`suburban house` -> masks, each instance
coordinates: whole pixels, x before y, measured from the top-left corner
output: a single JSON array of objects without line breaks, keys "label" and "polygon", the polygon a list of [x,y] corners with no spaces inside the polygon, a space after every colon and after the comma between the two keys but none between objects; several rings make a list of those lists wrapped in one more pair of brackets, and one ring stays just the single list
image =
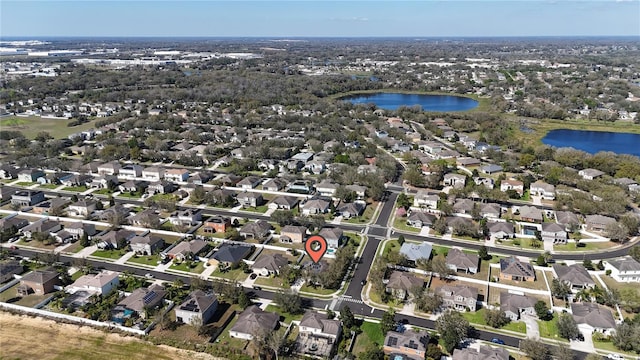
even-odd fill
[{"label": "suburban house", "polygon": [[611,224],[616,223],[615,219],[611,217],[600,215],[587,215],[585,218],[585,226],[586,230],[591,231],[604,231],[607,227],[607,226]]},{"label": "suburban house", "polygon": [[215,313],[218,307],[218,300],[216,295],[212,293],[206,293],[201,290],[196,290],[191,292],[187,298],[175,309],[176,321],[179,322],[196,326],[207,324]]},{"label": "suburban house", "polygon": [[484,203],[480,205],[480,215],[484,218],[498,219],[501,215],[501,207],[499,204],[493,203]]},{"label": "suburban house", "polygon": [[477,308],[478,289],[474,287],[462,285],[457,286],[443,285],[435,291],[442,297],[444,307],[450,308],[459,311],[470,311],[475,312]]},{"label": "suburban house", "polygon": [[563,226],[557,223],[550,223],[546,222],[542,224],[542,228],[541,235],[543,241],[555,244],[566,244],[568,236]]},{"label": "suburban house", "polygon": [[129,243],[132,251],[140,255],[147,255],[149,256],[157,253],[161,250],[164,245],[164,241],[161,237],[150,234],[143,236],[136,236],[131,239]]},{"label": "suburban house", "polygon": [[398,271],[393,271],[390,276],[388,281],[386,285],[386,292],[391,293],[395,297],[400,300],[404,300],[410,297],[413,290],[417,288],[421,288],[424,287],[424,280],[413,275],[412,274]]},{"label": "suburban house", "polygon": [[247,340],[252,340],[255,335],[262,332],[269,333],[273,332],[278,327],[280,315],[272,312],[265,312],[255,305],[251,305],[244,310],[238,317],[236,322],[229,332],[231,337]]},{"label": "suburban house", "polygon": [[57,232],[62,229],[62,224],[58,221],[50,220],[47,218],[41,218],[30,224],[31,225],[26,226],[20,230],[28,239],[31,239],[35,233],[39,233],[52,234]]},{"label": "suburban house", "polygon": [[153,167],[148,167],[143,169],[142,174],[142,178],[143,178],[148,181],[157,182],[164,178],[164,170],[163,168]]},{"label": "suburban house", "polygon": [[510,239],[515,237],[515,229],[513,223],[507,222],[494,222],[492,223],[488,223],[487,225],[489,232],[491,238],[496,239]]},{"label": "suburban house", "polygon": [[413,205],[416,207],[423,208],[436,209],[439,201],[439,196],[434,194],[430,194],[424,190],[420,190],[414,197]]},{"label": "suburban house", "polygon": [[255,222],[251,222],[247,223],[241,227],[238,234],[246,239],[250,238],[259,239],[266,238],[271,232],[272,228],[271,224],[264,220],[259,220]]},{"label": "suburban house", "polygon": [[38,178],[46,176],[45,175],[45,174],[42,170],[36,169],[25,169],[20,171],[19,170],[17,177],[20,182],[36,182]]},{"label": "suburban house", "polygon": [[185,182],[188,180],[189,176],[189,171],[185,169],[169,169],[165,171],[164,175],[164,179],[168,181],[175,182]]},{"label": "suburban house", "polygon": [[536,316],[535,306],[537,299],[529,296],[509,293],[504,291],[500,295],[500,310],[512,321],[518,321],[522,315]]},{"label": "suburban house", "polygon": [[148,287],[137,288],[128,296],[121,300],[111,312],[112,320],[117,323],[123,323],[126,319],[135,315],[144,319],[146,318],[146,311],[160,307],[167,293],[164,287],[157,284],[153,284]]},{"label": "suburban house", "polygon": [[95,235],[97,231],[94,224],[90,224],[81,222],[74,222],[65,226],[65,230],[72,235],[73,239],[78,239],[82,238],[86,233],[89,239],[90,238]]},{"label": "suburban house", "polygon": [[151,208],[147,208],[136,214],[129,217],[128,220],[131,225],[149,228],[156,228],[160,226],[160,220],[159,213],[155,210]]},{"label": "suburban house", "polygon": [[124,247],[128,244],[129,240],[136,236],[136,233],[132,231],[121,229],[117,230],[112,230],[100,236],[97,244],[98,248],[103,249],[119,249]]},{"label": "suburban house", "polygon": [[492,174],[503,171],[503,167],[499,165],[493,164],[487,164],[489,165],[482,166],[480,169],[481,172],[485,174]]},{"label": "suburban house", "polygon": [[71,204],[67,208],[67,214],[71,216],[83,217],[87,217],[95,211],[96,207],[96,201],[88,199],[83,199]]},{"label": "suburban house", "polygon": [[244,192],[237,195],[237,200],[244,208],[251,207],[257,207],[263,205],[264,201],[262,194],[254,192]]},{"label": "suburban house", "polygon": [[546,200],[554,200],[556,195],[555,190],[555,186],[541,181],[536,181],[530,185],[530,194],[534,196],[540,196]]},{"label": "suburban house", "polygon": [[171,224],[178,226],[194,226],[198,224],[198,223],[202,221],[202,210],[198,209],[192,209],[188,209],[175,211],[169,216],[169,220]]},{"label": "suburban house", "polygon": [[599,177],[604,175],[605,173],[599,170],[595,169],[587,168],[589,169],[584,169],[579,171],[578,174],[579,175],[584,179],[589,180],[593,180]]},{"label": "suburban house", "polygon": [[210,265],[216,265],[220,268],[231,267],[236,265],[251,253],[252,249],[250,246],[247,246],[235,244],[224,243],[217,250],[209,261]]},{"label": "suburban house", "polygon": [[338,228],[325,227],[320,230],[319,235],[323,237],[327,242],[328,248],[332,249],[336,249],[341,246],[344,239],[344,234],[342,229]]},{"label": "suburban house", "polygon": [[15,260],[7,260],[3,261],[0,261],[0,283],[4,283],[10,280],[14,279],[14,275],[18,275],[24,271],[24,267],[19,261]]},{"label": "suburban house", "polygon": [[303,226],[287,225],[283,227],[282,226],[280,236],[280,241],[286,243],[300,243],[304,242],[307,232],[307,228]]},{"label": "suburban house", "polygon": [[408,242],[404,242],[401,247],[399,251],[400,254],[405,256],[408,260],[415,264],[419,259],[424,259],[422,260],[427,261],[431,258],[432,252],[432,244],[427,242],[422,242],[418,244]]},{"label": "suburban house", "polygon": [[556,223],[563,225],[566,231],[572,231],[573,229],[577,229],[580,224],[578,217],[575,213],[568,211],[555,211]]},{"label": "suburban house", "polygon": [[461,167],[479,166],[481,162],[478,159],[470,157],[458,157],[456,160],[456,166]]},{"label": "suburban house", "polygon": [[612,334],[615,330],[616,324],[615,320],[610,310],[595,303],[571,303],[571,311],[575,320],[579,327],[589,330],[592,332],[599,332],[608,335]]},{"label": "suburban house", "polygon": [[41,202],[45,200],[45,196],[42,191],[26,190],[20,190],[11,195],[11,204],[18,206],[31,206]]},{"label": "suburban house", "polygon": [[455,204],[454,202],[453,208],[454,212],[461,214],[470,214],[473,210],[476,205],[472,200],[468,199],[456,199]]},{"label": "suburban house", "polygon": [[57,213],[62,214],[62,210],[71,202],[70,198],[62,197],[58,197],[43,201],[33,206],[32,212],[36,214],[55,214]]},{"label": "suburban house", "polygon": [[443,184],[446,186],[452,186],[456,188],[462,188],[465,186],[466,182],[466,176],[458,174],[453,173],[449,173],[444,175]]},{"label": "suburban house", "polygon": [[79,291],[81,291],[93,295],[97,295],[104,296],[108,294],[113,290],[117,290],[119,283],[119,272],[104,270],[97,274],[89,274],[81,276],[73,283],[65,288],[66,293],[74,294]]},{"label": "suburban house", "polygon": [[147,188],[147,192],[151,195],[158,194],[166,194],[171,193],[177,190],[178,186],[175,184],[171,182],[165,180],[162,180],[151,183]]},{"label": "suburban house", "polygon": [[268,191],[280,191],[286,187],[288,183],[284,180],[279,178],[274,178],[268,180],[263,184],[262,189]]},{"label": "suburban house", "polygon": [[478,349],[473,348],[469,347],[462,349],[455,349],[452,356],[452,360],[509,360],[510,356],[509,352],[506,348],[500,347],[492,347],[488,346],[480,345]]},{"label": "suburban house", "polygon": [[16,179],[18,175],[19,171],[18,169],[12,166],[7,165],[4,165],[0,166],[0,178],[5,179]]},{"label": "suburban house", "polygon": [[208,246],[207,242],[202,240],[197,239],[193,239],[189,241],[183,241],[166,250],[161,253],[161,258],[167,258],[173,259],[178,262],[182,262],[186,260],[190,260],[197,259],[197,255],[201,252]]},{"label": "suburban house", "polygon": [[314,199],[310,199],[305,202],[302,206],[302,214],[305,215],[323,214],[329,212],[330,206],[330,202],[323,199],[316,198]]},{"label": "suburban house", "polygon": [[330,197],[334,196],[335,193],[339,186],[338,184],[328,181],[325,180],[315,185],[315,188],[317,192],[320,196],[325,196]]},{"label": "suburban house", "polygon": [[281,210],[290,210],[294,209],[297,205],[299,201],[297,198],[289,196],[277,196],[268,204],[268,208],[272,209]]},{"label": "suburban house", "polygon": [[392,359],[423,360],[425,357],[427,346],[429,342],[429,334],[425,331],[407,330],[401,333],[393,331],[390,331],[386,334],[383,345],[383,352]]},{"label": "suburban house", "polygon": [[355,201],[357,202],[343,203],[337,207],[336,212],[345,219],[347,219],[360,216],[366,207],[366,203],[362,201]]},{"label": "suburban house", "polygon": [[596,283],[591,277],[588,272],[582,264],[573,264],[568,266],[559,264],[554,264],[552,269],[556,277],[561,281],[569,284],[573,290],[578,290],[590,288],[595,287]]},{"label": "suburban house", "polygon": [[495,186],[495,182],[492,178],[486,177],[474,177],[473,180],[476,185],[482,185],[486,188],[489,189],[493,189]]},{"label": "suburban house", "polygon": [[89,184],[90,188],[105,189],[114,189],[118,186],[119,182],[115,175],[102,175],[94,178]]},{"label": "suburban house", "polygon": [[137,193],[135,192],[141,193],[145,192],[149,185],[149,182],[141,180],[130,180],[128,181],[123,183],[117,186],[121,193]]},{"label": "suburban house", "polygon": [[299,324],[298,335],[295,342],[295,352],[299,354],[315,356],[319,356],[323,358],[331,358],[340,339],[342,328],[341,324],[339,320],[328,319],[326,314],[323,314],[312,311],[307,311],[304,315]]},{"label": "suburban house", "polygon": [[256,188],[262,181],[261,177],[251,175],[244,178],[237,183],[236,186],[241,188],[242,189],[248,190]]},{"label": "suburban house", "polygon": [[506,179],[508,180],[503,180],[500,184],[500,191],[505,192],[512,190],[518,193],[519,196],[522,197],[524,193],[524,183],[521,181],[513,179]]},{"label": "suburban house", "polygon": [[98,174],[103,176],[105,175],[109,175],[114,176],[118,174],[120,169],[120,165],[118,162],[114,161],[102,164],[97,167],[97,172]]},{"label": "suburban house", "polygon": [[436,220],[436,216],[420,211],[411,211],[407,219],[407,225],[418,228],[429,227],[433,225]]},{"label": "suburban house", "polygon": [[265,276],[277,275],[280,273],[280,269],[288,265],[288,259],[284,256],[280,254],[262,254],[254,263],[251,267],[254,273],[257,273],[258,275]]},{"label": "suburban house", "polygon": [[532,206],[524,205],[526,206],[521,206],[518,210],[521,220],[523,221],[535,223],[540,223],[543,221],[543,217],[542,212],[539,208]]},{"label": "suburban house", "polygon": [[142,176],[142,170],[143,170],[142,166],[135,164],[127,164],[123,166],[120,169],[118,174],[120,178],[131,180],[138,178]]},{"label": "suburban house", "polygon": [[640,282],[640,263],[631,256],[625,256],[620,258],[614,259],[610,259],[604,262],[605,270],[611,270],[611,277],[619,282]]},{"label": "suburban house", "polygon": [[28,273],[21,278],[19,286],[17,288],[18,295],[25,296],[30,294],[43,295],[54,291],[54,287],[60,284],[59,275],[57,271],[41,270],[35,270],[29,273]]},{"label": "suburban house", "polygon": [[453,248],[448,251],[446,258],[446,263],[449,268],[455,272],[462,271],[466,273],[470,273],[474,274],[478,272],[479,262],[479,256],[475,254],[468,254],[457,248]]},{"label": "suburban house", "polygon": [[535,281],[535,271],[532,265],[528,263],[523,262],[512,256],[508,258],[500,259],[500,279],[514,281]]},{"label": "suburban house", "polygon": [[231,222],[229,218],[220,216],[213,216],[204,222],[203,227],[203,233],[225,233],[231,226]]}]

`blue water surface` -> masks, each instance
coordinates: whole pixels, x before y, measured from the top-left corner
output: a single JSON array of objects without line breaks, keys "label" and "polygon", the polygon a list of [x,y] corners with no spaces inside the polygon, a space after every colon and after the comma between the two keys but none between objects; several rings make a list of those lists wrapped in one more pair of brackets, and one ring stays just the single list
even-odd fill
[{"label": "blue water surface", "polygon": [[610,151],[619,154],[630,154],[640,157],[640,134],[577,130],[560,129],[551,131],[542,139],[542,143],[556,147],[570,147],[594,154],[601,151]]},{"label": "blue water surface", "polygon": [[401,106],[406,106],[410,107],[416,105],[420,105],[424,111],[446,112],[455,111],[464,111],[473,109],[478,106],[478,102],[474,99],[461,96],[442,95],[409,94],[397,93],[377,93],[373,94],[366,94],[351,96],[342,99],[348,101],[354,104],[364,104],[373,103],[379,108],[389,110],[395,110]]}]

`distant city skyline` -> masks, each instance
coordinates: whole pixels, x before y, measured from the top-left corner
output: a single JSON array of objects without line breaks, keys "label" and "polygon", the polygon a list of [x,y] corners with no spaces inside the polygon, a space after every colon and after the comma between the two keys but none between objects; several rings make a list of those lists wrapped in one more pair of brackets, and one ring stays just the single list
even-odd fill
[{"label": "distant city skyline", "polygon": [[558,36],[640,36],[640,0],[586,0],[576,1],[558,0],[532,1],[510,0],[487,1],[481,0],[415,1],[241,1],[23,1],[2,0],[0,7],[0,38],[17,37],[153,37],[448,37]]}]

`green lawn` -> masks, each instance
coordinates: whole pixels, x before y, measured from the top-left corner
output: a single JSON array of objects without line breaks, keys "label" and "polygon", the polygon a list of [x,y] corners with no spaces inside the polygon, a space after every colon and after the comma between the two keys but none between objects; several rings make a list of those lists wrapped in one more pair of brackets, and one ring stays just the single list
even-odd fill
[{"label": "green lawn", "polygon": [[193,263],[194,267],[189,267],[187,262],[186,261],[179,264],[173,264],[168,268],[171,270],[176,270],[193,273],[202,273],[204,270],[204,263],[200,261]]},{"label": "green lawn", "polygon": [[159,255],[145,256],[147,255],[143,256],[134,256],[130,258],[127,262],[145,265],[152,266],[154,267],[158,265],[158,262],[160,259]]},{"label": "green lawn", "polygon": [[260,276],[253,282],[257,285],[269,286],[274,287],[283,287],[282,281],[283,280],[278,277],[272,277],[274,276],[266,277]]},{"label": "green lawn", "polygon": [[484,317],[485,315],[486,309],[483,308],[475,312],[466,312],[462,313],[463,317],[468,320],[470,324],[472,324],[484,326],[491,330],[499,331],[500,330],[514,331],[515,332],[526,334],[526,324],[523,322],[511,322],[504,326],[498,329],[488,326]]},{"label": "green lawn", "polygon": [[6,302],[11,303],[28,307],[32,307],[38,304],[47,298],[53,295],[52,293],[41,295],[37,295],[33,294],[25,296],[17,296],[17,289],[19,284],[17,284],[1,293],[0,294],[0,302]]},{"label": "green lawn", "polygon": [[306,292],[315,294],[320,295],[327,295],[335,293],[338,290],[334,289],[324,289],[320,287],[314,288],[310,286],[305,283],[305,285],[301,287],[300,291],[302,292]]},{"label": "green lawn", "polygon": [[394,219],[393,224],[393,228],[402,231],[414,233],[419,233],[421,230],[417,228],[407,225],[407,218],[405,217],[397,217],[397,215]]},{"label": "green lawn", "polygon": [[620,350],[614,346],[612,342],[610,341],[597,341],[593,338],[593,343],[595,348],[607,351],[624,354],[635,359],[637,355],[636,353],[632,352],[627,352]]},{"label": "green lawn", "polygon": [[210,275],[213,277],[224,278],[224,279],[240,281],[243,281],[250,275],[245,273],[240,269],[230,270],[225,272],[221,272],[218,268]]},{"label": "green lawn", "polygon": [[592,251],[597,250],[610,249],[618,244],[608,241],[604,242],[581,242],[581,245],[585,245],[583,246],[577,247],[577,244],[575,242],[570,240],[566,245],[554,245],[554,251]]},{"label": "green lawn", "polygon": [[549,321],[544,321],[538,320],[539,328],[541,337],[552,339],[558,341],[567,341],[566,339],[562,338],[558,335],[557,322],[558,316],[554,315],[553,319]]},{"label": "green lawn", "polygon": [[368,349],[373,346],[382,346],[384,340],[384,336],[382,333],[381,327],[379,323],[376,323],[364,321],[361,326],[362,333],[357,336],[355,344],[352,353],[355,354],[360,354]]},{"label": "green lawn", "polygon": [[116,260],[120,258],[126,254],[128,252],[125,250],[101,250],[99,249],[94,252],[90,255],[93,256],[98,257],[106,259]]},{"label": "green lawn", "polygon": [[78,192],[83,192],[88,190],[89,189],[85,186],[73,186],[71,187],[65,187],[62,189],[63,191]]},{"label": "green lawn", "polygon": [[268,209],[268,205],[265,204],[254,208],[254,207],[243,208],[242,210],[252,212],[261,213],[265,213]]},{"label": "green lawn", "polygon": [[51,189],[55,189],[61,185],[55,184],[42,184],[38,186],[40,187],[39,188]]},{"label": "green lawn", "polygon": [[36,182],[19,182],[15,184],[18,186],[26,187],[31,186],[37,184]]},{"label": "green lawn", "polygon": [[303,314],[293,315],[283,312],[278,306],[271,304],[267,306],[265,311],[270,312],[274,312],[280,315],[283,322],[289,324],[294,320],[301,320],[303,316]]},{"label": "green lawn", "polygon": [[34,139],[39,132],[46,131],[53,137],[56,139],[60,139],[67,138],[70,134],[79,132],[90,129],[95,127],[95,120],[89,121],[80,125],[71,127],[67,126],[73,119],[66,120],[64,119],[44,119],[35,116],[27,117],[20,117],[13,116],[0,120],[0,127],[6,131],[10,130],[19,131],[27,138]]},{"label": "green lawn", "polygon": [[103,188],[105,189],[100,189],[93,192],[93,194],[108,195],[110,195],[114,192],[107,188]]},{"label": "green lawn", "polygon": [[367,205],[362,215],[358,217],[356,217],[346,220],[347,223],[357,224],[361,224],[366,223],[370,221],[374,215],[375,210],[377,206],[377,202],[372,204],[367,204]]}]

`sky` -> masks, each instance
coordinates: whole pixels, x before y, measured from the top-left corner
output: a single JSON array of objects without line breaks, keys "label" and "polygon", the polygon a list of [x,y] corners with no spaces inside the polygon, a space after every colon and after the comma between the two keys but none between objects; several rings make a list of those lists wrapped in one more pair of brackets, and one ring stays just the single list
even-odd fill
[{"label": "sky", "polygon": [[444,37],[497,36],[640,36],[640,0],[454,0],[374,1],[315,1],[309,0],[287,1],[214,1],[118,1],[106,0],[60,1],[0,0],[0,38],[16,37],[95,36],[160,37]]}]

